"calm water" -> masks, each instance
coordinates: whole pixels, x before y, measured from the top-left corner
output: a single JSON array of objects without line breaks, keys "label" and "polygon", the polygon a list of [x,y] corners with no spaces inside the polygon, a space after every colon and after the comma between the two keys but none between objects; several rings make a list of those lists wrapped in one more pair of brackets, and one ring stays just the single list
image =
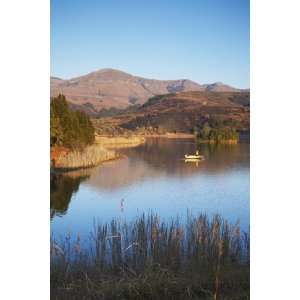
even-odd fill
[{"label": "calm water", "polygon": [[205,155],[206,159],[198,164],[194,162],[185,162],[182,158],[185,153],[195,153],[196,145],[192,140],[149,139],[147,143],[139,147],[119,151],[125,155],[122,159],[104,164],[96,168],[73,172],[51,181],[51,231],[55,237],[63,236],[69,232],[86,237],[92,229],[94,220],[102,222],[109,221],[114,217],[129,220],[143,212],[155,212],[166,219],[178,216],[184,218],[189,210],[194,214],[200,212],[210,214],[219,213],[225,218],[233,222],[240,221],[242,229],[247,230],[249,223],[249,144],[243,144],[228,146],[220,146],[200,145],[201,154]]}]

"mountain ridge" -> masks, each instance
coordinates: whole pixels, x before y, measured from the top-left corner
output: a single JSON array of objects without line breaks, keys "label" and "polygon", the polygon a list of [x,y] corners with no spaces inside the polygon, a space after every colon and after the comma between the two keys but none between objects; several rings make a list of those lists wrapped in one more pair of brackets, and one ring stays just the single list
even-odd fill
[{"label": "mountain ridge", "polygon": [[91,115],[96,115],[102,108],[114,108],[123,109],[136,104],[142,105],[151,97],[164,94],[189,91],[232,92],[240,92],[245,90],[235,88],[220,82],[216,82],[211,84],[200,84],[189,79],[167,80],[150,79],[130,74],[123,71],[110,68],[106,68],[91,72],[87,74],[68,79],[64,79],[54,76],[50,76],[50,94],[52,98],[60,93],[64,94],[69,102],[75,107],[81,108]]}]

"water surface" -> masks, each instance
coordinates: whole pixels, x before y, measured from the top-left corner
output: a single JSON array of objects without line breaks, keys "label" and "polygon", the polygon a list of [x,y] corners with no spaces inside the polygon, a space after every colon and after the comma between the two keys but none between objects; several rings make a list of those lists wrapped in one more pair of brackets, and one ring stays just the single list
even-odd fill
[{"label": "water surface", "polygon": [[[193,140],[159,139],[149,139],[146,144],[135,148],[120,150],[124,158],[114,161],[108,162],[96,168],[68,173],[51,181],[51,230],[54,236],[63,236],[69,232],[86,237],[92,229],[94,221],[101,222],[109,221],[114,217],[129,221],[143,212],[154,212],[166,219],[178,216],[184,218],[189,210],[194,214],[201,212],[211,215],[217,213],[232,222],[239,220],[243,230],[247,230],[249,225],[249,144],[227,145],[216,146],[203,144],[196,146]],[[199,146],[201,154],[205,155],[205,160],[201,162],[186,162],[182,159],[186,153],[194,153]]]}]

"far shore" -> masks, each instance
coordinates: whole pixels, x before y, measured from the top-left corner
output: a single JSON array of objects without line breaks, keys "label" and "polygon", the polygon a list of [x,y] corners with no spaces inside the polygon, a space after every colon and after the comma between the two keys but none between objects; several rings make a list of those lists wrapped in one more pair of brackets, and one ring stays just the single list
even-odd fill
[{"label": "far shore", "polygon": [[135,147],[145,143],[146,140],[145,137],[137,135],[132,135],[128,136],[122,135],[118,136],[114,136],[96,135],[95,138],[95,144],[98,144],[106,148],[111,149],[119,149],[124,148]]},{"label": "far shore", "polygon": [[114,136],[112,135],[96,135],[96,143],[102,143],[103,145],[116,146],[121,145],[119,146],[125,147],[128,145],[139,145],[145,142],[147,137],[148,138],[167,138],[182,139],[180,138],[187,139],[185,138],[193,139],[195,138],[194,134],[186,133],[177,133],[167,132],[162,134],[154,133],[148,133],[144,134],[138,133],[127,135],[129,134],[123,134]]},{"label": "far shore", "polygon": [[195,138],[194,134],[184,133],[165,133],[163,134],[154,134],[144,135],[147,139],[147,137],[152,138],[161,138],[178,139],[185,139],[190,138],[188,139],[193,139]]},{"label": "far shore", "polygon": [[239,143],[240,142],[236,139],[231,139],[218,141],[214,140],[203,140],[199,139],[198,142],[198,143],[205,144],[219,144],[234,145]]}]

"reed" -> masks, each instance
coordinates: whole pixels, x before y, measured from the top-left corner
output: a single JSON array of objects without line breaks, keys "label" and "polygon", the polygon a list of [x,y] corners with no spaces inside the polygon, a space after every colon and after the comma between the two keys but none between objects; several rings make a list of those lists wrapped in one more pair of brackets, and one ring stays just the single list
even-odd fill
[{"label": "reed", "polygon": [[239,224],[231,224],[216,214],[211,220],[206,215],[188,216],[186,222],[176,219],[166,222],[161,220],[159,216],[152,214],[139,216],[135,221],[129,223],[113,220],[108,224],[95,224],[90,237],[89,246],[81,245],[80,236],[73,240],[68,235],[65,240],[59,243],[52,238],[51,243],[51,298],[56,299],[222,299],[249,299],[249,233],[241,234]]},{"label": "reed", "polygon": [[74,150],[69,152],[64,155],[59,156],[55,163],[55,168],[62,169],[71,169],[86,168],[95,166],[105,161],[113,159],[117,157],[117,153],[113,150],[109,150],[98,144],[95,144],[88,146],[81,150]]}]

